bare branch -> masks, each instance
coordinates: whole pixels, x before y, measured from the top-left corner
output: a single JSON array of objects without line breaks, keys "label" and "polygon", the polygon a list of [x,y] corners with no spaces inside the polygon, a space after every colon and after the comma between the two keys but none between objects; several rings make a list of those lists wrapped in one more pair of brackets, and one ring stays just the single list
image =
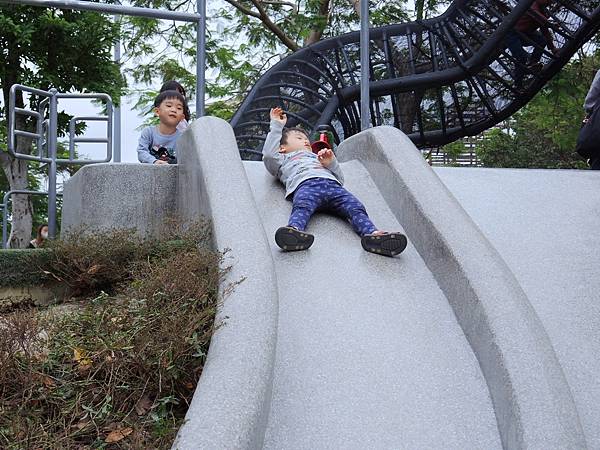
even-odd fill
[{"label": "bare branch", "polygon": [[286,47],[293,51],[297,51],[300,47],[282,31],[276,24],[272,22],[261,3],[259,0],[250,0],[258,10],[260,15],[260,19],[266,27],[274,33]]},{"label": "bare branch", "polygon": [[225,0],[225,1],[233,6],[244,14],[253,17],[260,19],[261,19],[261,15],[258,13],[246,7],[240,3],[234,0]]},{"label": "bare branch", "polygon": [[360,0],[349,0],[350,7],[351,6],[354,10],[355,12],[358,16],[360,19]]},{"label": "bare branch", "polygon": [[262,3],[264,4],[273,5],[288,6],[292,8],[295,14],[298,12],[296,4],[290,2],[273,0],[263,0]]}]

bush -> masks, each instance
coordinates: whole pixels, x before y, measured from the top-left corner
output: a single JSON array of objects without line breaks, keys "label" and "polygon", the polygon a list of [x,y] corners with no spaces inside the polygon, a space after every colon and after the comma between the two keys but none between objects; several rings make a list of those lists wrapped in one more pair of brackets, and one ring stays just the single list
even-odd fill
[{"label": "bush", "polygon": [[43,284],[47,282],[48,278],[40,269],[48,266],[48,261],[51,256],[50,251],[43,249],[25,249],[21,250],[0,250],[0,287],[17,286],[30,286]]},{"label": "bush", "polygon": [[224,272],[219,268],[222,256],[197,245],[200,240],[196,233],[179,236],[171,242],[143,243],[116,233],[81,240],[77,243],[57,242],[54,247],[53,274],[89,290],[100,286],[109,288],[112,294],[103,291],[71,310],[60,314],[37,314],[33,311],[14,313],[0,320],[0,447],[10,449],[33,448],[57,449],[106,448],[146,449],[170,447],[181,424],[202,369],[213,329],[217,302],[217,289]]}]

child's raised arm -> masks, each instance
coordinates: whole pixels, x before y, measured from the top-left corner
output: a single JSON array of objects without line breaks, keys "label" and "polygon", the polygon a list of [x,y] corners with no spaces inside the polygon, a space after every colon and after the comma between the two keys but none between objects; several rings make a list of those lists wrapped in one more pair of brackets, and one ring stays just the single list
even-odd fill
[{"label": "child's raised arm", "polygon": [[283,161],[283,157],[280,153],[280,143],[282,136],[282,131],[287,121],[287,117],[281,108],[277,107],[270,110],[270,130],[265,140],[262,151],[264,164],[271,175],[278,176],[279,169]]},{"label": "child's raised arm", "polygon": [[283,110],[283,109],[279,107],[275,107],[270,110],[270,116],[271,120],[274,120],[282,124],[283,127],[285,127],[287,120],[287,116]]}]

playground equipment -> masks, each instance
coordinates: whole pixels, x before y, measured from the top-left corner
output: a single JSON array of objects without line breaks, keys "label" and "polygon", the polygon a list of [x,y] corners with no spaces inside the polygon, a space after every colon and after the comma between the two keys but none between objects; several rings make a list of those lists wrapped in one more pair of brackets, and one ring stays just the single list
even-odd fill
[{"label": "playground equipment", "polygon": [[[318,215],[309,225],[316,242],[307,252],[282,252],[272,239],[276,229],[287,221],[290,207],[282,187],[258,161],[241,161],[232,128],[222,119],[206,117],[193,122],[177,146],[180,164],[163,168],[137,164],[99,164],[83,167],[65,186],[63,231],[85,224],[91,230],[146,221],[146,236],[159,236],[165,215],[147,212],[151,208],[162,209],[184,221],[211,218],[214,248],[228,250],[224,264],[231,266],[220,292],[230,292],[219,309],[218,323],[225,322],[214,334],[205,367],[174,450],[239,448],[384,449],[395,448],[600,449],[600,408],[598,308],[600,245],[588,239],[600,225],[600,216],[588,213],[600,204],[600,178],[592,171],[430,168],[406,135],[391,127],[374,127],[344,141],[337,150],[348,188],[362,199],[377,226],[406,232],[410,244],[399,258],[384,258],[364,252],[350,226],[338,218]],[[122,201],[102,201],[96,189],[107,184],[105,197]],[[132,191],[132,181],[141,179],[144,185]]]},{"label": "playground equipment", "polygon": [[[446,178],[471,206],[476,223],[397,128],[371,128],[343,142],[338,151],[351,188],[367,205],[372,217],[385,228],[403,228],[411,240],[408,250],[398,259],[383,259],[363,252],[356,236],[334,218],[316,218],[313,224],[319,242],[308,253],[282,253],[272,244],[273,231],[285,221],[289,209],[281,189],[258,162],[240,160],[234,132],[223,120],[202,117],[181,138],[181,165],[164,168],[142,165],[97,164],[85,167],[66,186],[63,228],[76,227],[83,220],[93,229],[93,214],[106,225],[107,209],[121,217],[119,209],[157,203],[151,190],[131,191],[130,180],[145,172],[159,178],[177,203],[165,204],[184,219],[212,218],[214,243],[218,249],[231,249],[232,268],[221,289],[236,287],[220,308],[218,320],[225,320],[213,337],[205,368],[175,448],[600,448],[597,276],[589,277],[586,283],[577,277],[589,267],[598,267],[600,251],[588,237],[598,228],[597,215],[588,213],[600,201],[597,177],[593,173],[571,171],[550,177],[549,172],[487,171],[486,183],[460,190],[469,175],[480,171],[465,171]],[[434,140],[459,136],[492,122],[485,122],[494,110],[499,117],[534,94],[537,87],[565,62],[571,45],[581,45],[583,38],[578,33],[593,32],[598,6],[580,2],[565,14],[579,25],[569,32],[582,40],[563,40],[559,59],[545,58],[548,64],[538,78],[531,72],[526,93],[519,98],[509,75],[515,64],[504,50],[493,47],[523,13],[532,0],[522,0],[511,13],[488,23],[488,33],[466,25],[465,6],[486,18],[491,2],[456,1],[451,10],[462,18],[463,47],[456,47],[453,59],[439,51],[426,52],[410,28],[404,28],[412,75],[405,79],[373,79],[372,93],[389,96],[390,111],[401,110],[417,89],[432,90],[432,99],[423,93],[420,104],[443,112],[445,127],[436,128],[434,117],[420,113],[423,126],[410,135]],[[334,76],[308,58],[305,65],[291,57],[287,66],[291,81],[263,78],[244,107],[245,115],[257,114],[256,133],[273,101],[283,101],[289,116],[307,126],[329,122],[321,119],[327,111],[340,140],[357,132],[356,86],[348,82],[343,87],[324,83]],[[107,171],[112,173],[110,189],[127,196],[128,202],[103,201],[106,209],[90,208],[102,199],[84,187],[103,185]],[[331,47],[332,61],[347,68],[336,73],[336,82],[356,79],[349,48]],[[384,30],[380,32],[379,65],[373,64],[373,74],[384,78],[391,59],[380,58],[394,51]],[[441,49],[434,25],[412,24],[432,49]],[[372,116],[377,125],[384,118],[382,103],[374,99]],[[502,208],[489,208],[489,198],[502,198]],[[485,64],[496,50],[502,54],[495,65]],[[469,199],[485,185],[487,198]],[[579,220],[561,213],[566,204]],[[447,109],[445,100],[463,99]],[[524,205],[516,205],[526,192],[530,196]],[[567,224],[563,235],[574,242],[556,238]],[[402,129],[402,116],[391,116]],[[236,128],[238,143],[246,139]],[[301,53],[308,57],[318,45]],[[557,0],[563,9],[572,2]],[[158,221],[163,217],[152,213],[149,218]],[[538,230],[534,237],[522,229]]]},{"label": "playground equipment", "polygon": [[[49,164],[48,180],[49,184],[47,192],[16,190],[7,192],[0,207],[2,211],[2,249],[7,247],[8,202],[12,195],[48,195],[48,219],[49,237],[54,237],[56,233],[56,196],[61,194],[56,191],[56,172],[57,164],[89,164],[110,161],[112,157],[113,106],[110,97],[105,94],[62,94],[53,89],[47,92],[27,86],[15,85],[11,89],[9,112],[9,140],[8,151],[15,157],[19,159],[43,162]],[[196,23],[197,40],[196,49],[196,117],[204,116],[205,106],[206,20],[206,0],[197,0],[197,14],[173,11],[163,11],[150,8],[133,7],[116,4],[104,4],[75,0],[62,1],[58,0],[0,0],[1,3],[60,8],[155,18]],[[57,98],[94,98],[107,100],[107,117],[76,117],[71,120],[69,128],[69,146],[70,156],[68,160],[56,159],[57,134],[56,127],[56,104]],[[75,144],[85,142],[107,142],[107,159],[99,160],[75,160],[74,155]],[[75,122],[80,121],[99,121],[108,121],[108,140],[91,138],[75,137]],[[38,112],[15,107],[14,88],[47,98],[39,104]],[[14,144],[17,136],[33,139],[36,144],[38,153],[37,157],[25,154],[14,153]],[[15,114],[30,116],[37,120],[36,132],[15,129]],[[120,114],[118,114],[115,126],[115,136],[120,139]],[[114,145],[118,148],[119,156],[116,162],[120,162],[120,141]],[[115,58],[120,58],[120,47],[115,49]],[[44,117],[46,107],[50,107],[48,120]],[[43,156],[44,147],[48,155]]]},{"label": "playground equipment", "polygon": [[[19,190],[12,190],[5,194],[2,205],[2,249],[7,247],[7,236],[8,200],[13,195],[48,195],[48,233],[51,238],[55,237],[56,231],[57,195],[57,165],[83,165],[110,161],[112,157],[112,99],[106,94],[71,94],[59,93],[55,88],[46,91],[16,84],[11,87],[9,98],[9,111],[8,150],[11,155],[18,159],[48,164],[48,192],[42,192]],[[69,124],[69,157],[65,159],[57,157],[58,103],[59,99],[86,99],[102,101],[106,107],[106,116],[78,117],[72,117]],[[75,147],[76,143],[101,143],[106,144],[106,157],[98,160],[82,159],[75,157]],[[81,137],[75,135],[76,124],[89,121],[107,122],[106,137]],[[37,96],[40,100],[37,111],[16,107],[16,99],[18,91]],[[17,141],[19,137],[33,140],[37,155],[17,152]],[[32,117],[35,121],[35,132],[17,128],[17,115]]]},{"label": "playground equipment", "polygon": [[[370,113],[372,125],[389,125],[402,129],[417,146],[434,146],[449,143],[463,136],[476,134],[502,121],[523,106],[575,53],[600,28],[600,1],[555,0],[551,8],[551,22],[556,46],[561,50],[557,57],[544,50],[543,68],[535,71],[522,65],[527,74],[523,90],[516,89],[514,81],[515,66],[519,64],[506,48],[504,41],[516,22],[526,13],[534,0],[500,2],[496,0],[455,0],[446,12],[437,18],[370,30]],[[333,125],[336,141],[340,142],[361,130],[359,75],[359,31],[322,41],[297,51],[274,66],[256,83],[231,121],[242,156],[247,159],[260,159],[260,150],[269,127],[268,110],[275,105],[287,111],[289,126],[300,125],[312,132],[317,125],[329,123]]]}]

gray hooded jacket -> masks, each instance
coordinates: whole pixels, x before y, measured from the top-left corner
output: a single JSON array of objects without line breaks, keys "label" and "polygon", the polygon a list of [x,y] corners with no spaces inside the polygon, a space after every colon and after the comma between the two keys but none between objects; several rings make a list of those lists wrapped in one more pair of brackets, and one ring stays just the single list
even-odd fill
[{"label": "gray hooded jacket", "polygon": [[286,198],[292,194],[303,181],[314,178],[325,178],[333,180],[342,185],[344,180],[342,170],[336,158],[327,169],[319,162],[316,154],[306,151],[297,151],[283,154],[279,152],[283,126],[281,123],[275,120],[271,120],[270,125],[270,131],[267,136],[263,148],[263,161],[267,169],[273,176],[278,177],[285,186],[286,192]]}]

